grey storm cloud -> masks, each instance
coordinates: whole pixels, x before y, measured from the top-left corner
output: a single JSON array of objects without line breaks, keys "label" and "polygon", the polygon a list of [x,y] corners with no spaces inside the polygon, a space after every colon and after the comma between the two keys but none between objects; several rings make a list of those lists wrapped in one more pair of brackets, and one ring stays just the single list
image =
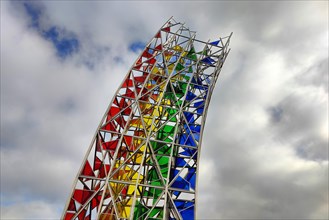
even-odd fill
[{"label": "grey storm cloud", "polygon": [[[224,65],[211,101],[203,139],[198,183],[197,212],[198,219],[328,219],[328,211],[328,1],[222,1],[164,2],[142,1],[77,2],[73,1],[1,1],[1,219],[58,219],[70,192],[73,181],[95,130],[118,85],[138,55],[138,50],[132,50],[130,45],[146,43],[164,22],[172,16],[197,32],[197,37],[203,40],[214,39],[234,32],[231,42],[231,51]],[[62,57],[58,52],[67,39],[77,39],[77,49]],[[40,13],[36,18],[27,7]],[[48,32],[55,27],[56,32]]]}]

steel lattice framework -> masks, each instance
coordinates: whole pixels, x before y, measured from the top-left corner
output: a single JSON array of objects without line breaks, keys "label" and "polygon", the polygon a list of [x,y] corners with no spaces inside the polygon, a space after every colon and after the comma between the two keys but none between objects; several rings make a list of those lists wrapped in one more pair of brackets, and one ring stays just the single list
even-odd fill
[{"label": "steel lattice framework", "polygon": [[204,125],[210,98],[222,66],[229,52],[228,46],[231,35],[212,42],[205,42],[195,39],[196,34],[180,23],[171,18],[160,29],[147,45],[129,71],[110,104],[97,130],[76,178],[71,195],[64,210],[62,219],[76,219],[80,220],[99,219],[195,219],[195,198],[198,169],[198,162]]}]

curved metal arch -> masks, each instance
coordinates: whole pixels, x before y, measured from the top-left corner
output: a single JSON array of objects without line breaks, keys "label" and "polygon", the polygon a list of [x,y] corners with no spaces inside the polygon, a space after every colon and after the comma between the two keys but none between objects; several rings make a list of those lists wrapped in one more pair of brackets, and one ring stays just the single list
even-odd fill
[{"label": "curved metal arch", "polygon": [[195,219],[198,164],[206,116],[212,92],[223,64],[229,52],[228,47],[231,35],[212,42],[206,42],[195,39],[196,34],[188,29],[185,25],[170,18],[159,30],[151,40],[134,63],[113,98],[98,127],[73,185],[72,191],[63,212],[62,219],[149,219]]}]

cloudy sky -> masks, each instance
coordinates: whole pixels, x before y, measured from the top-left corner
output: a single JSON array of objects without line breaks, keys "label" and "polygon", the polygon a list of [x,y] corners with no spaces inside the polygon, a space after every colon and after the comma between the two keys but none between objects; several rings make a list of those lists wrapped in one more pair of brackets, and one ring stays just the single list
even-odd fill
[{"label": "cloudy sky", "polygon": [[138,55],[141,48],[171,16],[197,31],[197,37],[202,40],[214,39],[234,33],[230,43],[232,49],[221,73],[210,104],[201,153],[197,216],[201,219],[328,219],[328,1],[231,1],[199,1],[163,2],[141,1],[98,1],[94,2],[78,1],[1,1],[1,219],[58,219],[69,195],[73,181],[99,122],[117,87]]}]

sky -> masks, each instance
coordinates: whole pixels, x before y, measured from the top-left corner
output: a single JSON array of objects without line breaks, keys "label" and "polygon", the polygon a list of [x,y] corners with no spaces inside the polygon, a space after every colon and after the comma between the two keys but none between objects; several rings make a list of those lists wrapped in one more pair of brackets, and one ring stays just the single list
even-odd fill
[{"label": "sky", "polygon": [[230,43],[231,51],[220,74],[210,105],[203,137],[198,183],[197,219],[328,219],[328,23],[328,1],[162,1],[1,1],[1,214],[0,219],[59,219],[71,190],[72,185],[94,133],[117,88],[144,46],[170,17],[185,23],[193,31],[197,31],[197,38],[205,41],[234,33]]}]

